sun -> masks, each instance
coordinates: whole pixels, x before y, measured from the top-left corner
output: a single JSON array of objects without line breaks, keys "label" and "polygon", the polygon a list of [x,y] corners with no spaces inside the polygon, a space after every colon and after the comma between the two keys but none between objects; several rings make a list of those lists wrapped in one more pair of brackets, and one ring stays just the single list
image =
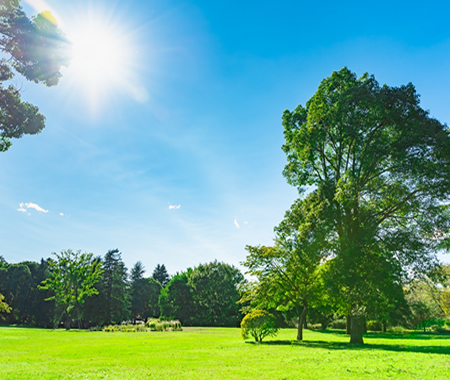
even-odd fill
[{"label": "sun", "polygon": [[136,48],[130,35],[120,28],[120,23],[103,20],[92,15],[74,24],[68,34],[68,38],[71,43],[71,62],[65,75],[70,78],[71,86],[77,93],[81,92],[83,97],[93,109],[99,108],[101,103],[105,103],[114,94],[133,91],[136,86],[134,77],[136,57],[134,53]]},{"label": "sun", "polygon": [[92,84],[103,85],[110,81],[114,81],[126,69],[125,50],[118,40],[107,31],[100,28],[90,27],[73,36],[71,40],[72,44],[72,61],[71,65],[73,70],[78,72],[83,77],[85,81]]},{"label": "sun", "polygon": [[121,95],[126,95],[138,102],[145,103],[149,98],[149,93],[144,85],[145,81],[141,77],[142,73],[148,71],[148,66],[144,65],[145,59],[148,55],[148,41],[142,41],[142,25],[137,24],[136,19],[127,11],[116,5],[100,0],[93,2],[64,2],[57,11],[44,0],[23,0],[31,7],[61,29],[69,41],[67,55],[71,57],[71,61],[68,67],[61,70],[65,81],[68,99],[76,98],[87,105],[95,113],[105,106],[113,106],[112,97],[117,96],[119,103]]}]

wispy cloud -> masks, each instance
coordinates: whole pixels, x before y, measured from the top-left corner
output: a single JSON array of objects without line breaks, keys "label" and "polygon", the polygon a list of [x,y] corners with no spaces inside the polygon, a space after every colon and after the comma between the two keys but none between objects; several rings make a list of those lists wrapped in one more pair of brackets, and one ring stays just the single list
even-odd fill
[{"label": "wispy cloud", "polygon": [[180,203],[179,205],[169,205],[169,209],[180,209],[181,207]]},{"label": "wispy cloud", "polygon": [[234,219],[234,225],[237,226],[235,227],[239,229],[240,227],[240,226],[237,221],[237,219]]},{"label": "wispy cloud", "polygon": [[60,216],[64,216],[64,213],[60,212],[59,214]]},{"label": "wispy cloud", "polygon": [[34,203],[30,202],[28,203],[21,203],[20,202],[19,207],[17,210],[21,212],[26,212],[26,209],[33,209],[39,212],[46,213],[50,210],[46,210]]}]

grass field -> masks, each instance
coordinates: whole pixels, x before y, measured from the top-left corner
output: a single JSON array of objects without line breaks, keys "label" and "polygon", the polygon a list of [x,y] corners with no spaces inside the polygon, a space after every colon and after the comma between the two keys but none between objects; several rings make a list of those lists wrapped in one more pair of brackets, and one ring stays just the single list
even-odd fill
[{"label": "grass field", "polygon": [[54,379],[409,379],[450,379],[450,336],[417,334],[365,334],[365,346],[353,347],[348,345],[349,338],[339,331],[305,331],[305,341],[301,343],[292,342],[296,335],[296,330],[283,330],[277,337],[259,345],[244,342],[240,337],[240,330],[232,328],[186,328],[180,332],[115,333],[2,327],[0,331],[0,379],[31,379],[35,380]]}]

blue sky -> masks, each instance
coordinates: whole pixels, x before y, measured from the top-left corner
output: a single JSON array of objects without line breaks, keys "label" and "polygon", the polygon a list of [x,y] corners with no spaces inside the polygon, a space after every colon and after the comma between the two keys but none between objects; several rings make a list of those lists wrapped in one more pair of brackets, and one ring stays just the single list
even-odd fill
[{"label": "blue sky", "polygon": [[69,2],[30,0],[23,6],[29,15],[49,8],[56,14],[61,28],[68,33],[79,31],[88,19],[113,35],[124,63],[93,98],[85,88],[93,84],[88,74],[82,75],[69,67],[57,87],[47,88],[17,78],[14,83],[21,87],[23,98],[38,106],[47,119],[46,129],[40,134],[13,141],[12,149],[0,155],[0,241],[0,253],[9,262],[47,258],[54,252],[69,248],[103,255],[108,249],[119,248],[128,267],[141,259],[150,274],[157,263],[164,263],[171,273],[215,259],[237,265],[245,259],[245,245],[272,244],[273,230],[296,197],[296,190],[287,184],[281,173],[285,163],[281,119],[282,112],[308,100],[315,92],[321,80],[345,65],[361,76],[365,71],[374,74],[379,82],[394,86],[412,82],[421,96],[422,106],[443,123],[450,120],[450,31],[448,27],[449,2],[380,1],[376,3],[355,1],[284,1],[147,1],[130,0],[126,2],[73,0]]}]

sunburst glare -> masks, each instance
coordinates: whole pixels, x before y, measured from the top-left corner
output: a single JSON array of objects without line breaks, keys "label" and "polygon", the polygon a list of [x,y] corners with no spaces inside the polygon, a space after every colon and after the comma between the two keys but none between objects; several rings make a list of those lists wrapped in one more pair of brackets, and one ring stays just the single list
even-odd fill
[{"label": "sunburst glare", "polygon": [[121,21],[104,19],[90,12],[86,18],[73,20],[71,23],[65,22],[68,31],[67,35],[72,44],[71,49],[72,61],[65,75],[70,82],[70,87],[78,93],[81,92],[92,110],[98,110],[102,104],[109,102],[112,95],[117,95],[121,93],[127,93],[138,101],[146,101],[147,91],[136,81],[136,67],[135,63],[137,59],[135,52],[137,48],[133,42],[132,34],[120,29]]}]

